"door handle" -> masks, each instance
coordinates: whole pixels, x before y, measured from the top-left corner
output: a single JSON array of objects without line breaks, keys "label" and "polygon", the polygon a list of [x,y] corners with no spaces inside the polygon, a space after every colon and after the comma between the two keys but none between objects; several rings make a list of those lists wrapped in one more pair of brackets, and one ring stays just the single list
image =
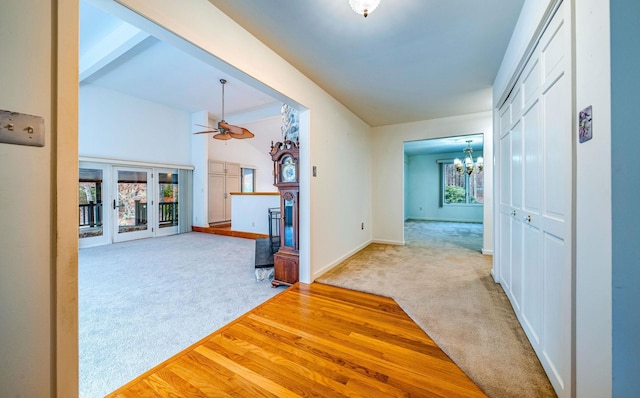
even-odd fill
[{"label": "door handle", "polygon": [[121,206],[117,205],[116,206],[116,201],[114,198],[113,203],[113,209],[119,208]]}]

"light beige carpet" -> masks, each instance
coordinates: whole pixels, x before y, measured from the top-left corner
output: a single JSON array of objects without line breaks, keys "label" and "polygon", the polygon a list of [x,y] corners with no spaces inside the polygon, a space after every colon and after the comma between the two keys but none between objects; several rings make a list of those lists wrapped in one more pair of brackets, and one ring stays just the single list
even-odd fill
[{"label": "light beige carpet", "polygon": [[481,255],[482,235],[482,224],[472,224],[417,221],[408,221],[405,225],[405,246],[372,244],[317,280],[319,282],[394,298],[410,317],[491,397],[554,397],[555,394],[500,285],[495,284],[491,276],[491,257]]}]

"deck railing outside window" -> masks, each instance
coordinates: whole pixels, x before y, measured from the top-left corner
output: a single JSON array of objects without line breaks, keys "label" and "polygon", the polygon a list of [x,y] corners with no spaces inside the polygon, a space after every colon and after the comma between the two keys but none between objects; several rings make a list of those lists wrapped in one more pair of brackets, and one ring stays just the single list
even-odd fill
[{"label": "deck railing outside window", "polygon": [[79,227],[89,227],[102,226],[102,203],[95,203],[92,201],[86,204],[79,204]]}]

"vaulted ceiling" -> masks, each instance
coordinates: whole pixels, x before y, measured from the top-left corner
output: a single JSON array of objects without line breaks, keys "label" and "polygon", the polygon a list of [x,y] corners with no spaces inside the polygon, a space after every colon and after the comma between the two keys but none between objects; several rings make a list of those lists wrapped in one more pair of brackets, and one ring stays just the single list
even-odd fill
[{"label": "vaulted ceiling", "polygon": [[[491,88],[521,9],[524,0],[382,0],[380,6],[366,18],[353,12],[347,0],[298,1],[288,0],[208,0],[293,65],[371,126],[387,125],[491,110]],[[207,110],[215,117],[220,117],[220,78],[227,78],[225,105],[227,114],[239,114],[264,109],[277,113],[281,102],[230,76],[100,9],[98,0],[81,0],[81,83],[91,83],[188,111]]]}]

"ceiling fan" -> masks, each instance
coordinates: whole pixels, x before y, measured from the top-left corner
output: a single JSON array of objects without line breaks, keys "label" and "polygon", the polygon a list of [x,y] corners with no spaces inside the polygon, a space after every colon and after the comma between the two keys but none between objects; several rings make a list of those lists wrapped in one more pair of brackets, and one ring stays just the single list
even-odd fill
[{"label": "ceiling fan", "polygon": [[198,126],[207,128],[207,130],[194,133],[195,134],[204,134],[215,133],[212,138],[220,140],[228,140],[232,138],[239,139],[245,139],[254,137],[254,134],[245,128],[228,124],[224,119],[224,87],[227,82],[224,78],[219,80],[222,85],[222,115],[221,120],[217,123],[217,128],[196,124]]}]

